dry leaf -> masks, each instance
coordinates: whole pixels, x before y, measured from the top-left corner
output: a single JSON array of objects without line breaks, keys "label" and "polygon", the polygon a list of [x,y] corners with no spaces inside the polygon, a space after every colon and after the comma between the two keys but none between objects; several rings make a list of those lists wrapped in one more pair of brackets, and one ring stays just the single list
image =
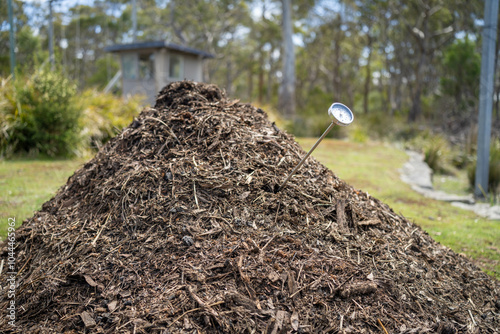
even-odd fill
[{"label": "dry leaf", "polygon": [[117,300],[114,300],[107,304],[107,306],[109,311],[112,312],[116,309],[117,305]]},{"label": "dry leaf", "polygon": [[95,320],[93,318],[90,313],[89,313],[85,311],[80,314],[80,316],[81,318],[84,323],[85,327],[94,327],[96,324]]}]

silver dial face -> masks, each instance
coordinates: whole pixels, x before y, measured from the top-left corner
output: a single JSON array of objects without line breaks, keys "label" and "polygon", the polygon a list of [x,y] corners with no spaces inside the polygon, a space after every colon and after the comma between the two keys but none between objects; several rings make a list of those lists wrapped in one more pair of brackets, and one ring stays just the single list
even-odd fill
[{"label": "silver dial face", "polygon": [[346,106],[340,103],[333,103],[329,109],[328,112],[329,115],[335,123],[342,126],[346,126],[353,122],[354,117],[352,111]]}]

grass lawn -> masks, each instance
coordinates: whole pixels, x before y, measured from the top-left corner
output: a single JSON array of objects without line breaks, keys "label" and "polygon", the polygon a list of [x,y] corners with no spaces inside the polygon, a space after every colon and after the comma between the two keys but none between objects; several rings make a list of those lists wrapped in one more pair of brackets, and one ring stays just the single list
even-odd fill
[{"label": "grass lawn", "polygon": [[[396,211],[422,227],[436,240],[459,253],[466,254],[491,275],[500,278],[500,222],[488,220],[478,217],[472,212],[453,207],[448,203],[428,199],[416,193],[406,184],[400,180],[398,171],[407,159],[406,154],[395,147],[378,143],[354,143],[329,139],[325,139],[312,154],[341,178],[356,188],[365,191],[386,203]],[[15,218],[18,226],[45,202],[51,198],[60,186],[64,185],[67,179],[84,162],[80,160],[35,161],[30,160],[20,160],[16,161],[0,161],[0,220],[0,237],[5,238],[8,218]],[[313,145],[316,139],[301,138],[298,142],[307,150]]]},{"label": "grass lawn", "polygon": [[[429,199],[413,191],[410,186],[401,181],[398,170],[408,159],[406,153],[392,146],[379,143],[355,143],[328,139],[323,141],[314,152],[313,156],[328,167],[338,176],[354,187],[364,191],[386,203],[396,212],[404,216],[423,228],[437,241],[449,247],[458,253],[462,253],[473,259],[477,265],[493,276],[500,279],[500,222],[487,220],[477,216],[472,212],[457,208],[448,203]],[[317,139],[302,138],[298,140],[305,150],[309,149]]]},{"label": "grass lawn", "polygon": [[83,161],[79,160],[17,160],[15,161],[0,161],[0,231],[0,238],[4,239],[6,235],[8,218],[15,218],[16,222],[16,227],[20,225],[24,219],[31,217],[36,210],[40,209],[43,203],[50,199],[61,186],[65,184],[68,177],[72,175],[74,171],[82,165]]}]

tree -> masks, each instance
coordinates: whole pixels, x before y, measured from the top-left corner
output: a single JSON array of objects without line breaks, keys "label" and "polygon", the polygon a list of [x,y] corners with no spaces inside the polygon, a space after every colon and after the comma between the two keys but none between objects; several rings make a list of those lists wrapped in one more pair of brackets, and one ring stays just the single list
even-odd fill
[{"label": "tree", "polygon": [[282,12],[283,46],[282,50],[283,54],[283,64],[282,81],[280,89],[280,109],[284,116],[289,119],[293,118],[295,114],[295,54],[293,42],[292,14],[291,1],[289,0],[282,0]]},{"label": "tree", "polygon": [[460,114],[467,113],[467,117],[473,116],[474,106],[477,105],[479,90],[479,82],[481,62],[481,58],[478,52],[476,52],[476,45],[467,37],[464,39],[456,41],[446,49],[443,55],[443,75],[440,82],[443,94],[452,98],[454,102],[452,110],[452,114]]},{"label": "tree", "polygon": [[412,37],[408,46],[411,53],[409,59],[414,65],[408,64],[411,68],[412,73],[409,82],[412,102],[408,117],[408,122],[414,122],[421,116],[422,112],[421,99],[424,92],[424,87],[429,88],[434,88],[438,82],[436,74],[433,64],[437,51],[453,42],[455,36],[453,33],[459,31],[471,23],[475,17],[473,9],[477,7],[477,1],[447,3],[443,0],[413,0],[401,6],[399,17],[400,22],[406,30],[408,34]]},{"label": "tree", "polygon": [[[0,1],[0,27],[3,27],[0,30],[0,76],[8,76],[10,73],[10,54],[9,31],[6,27],[10,26],[8,18],[8,5],[7,1]],[[27,18],[24,12],[24,3],[19,0],[12,0],[13,14],[14,20],[14,30],[16,34],[23,29],[27,22]],[[17,63],[21,62],[16,57]],[[14,38],[17,39],[17,36]]]}]

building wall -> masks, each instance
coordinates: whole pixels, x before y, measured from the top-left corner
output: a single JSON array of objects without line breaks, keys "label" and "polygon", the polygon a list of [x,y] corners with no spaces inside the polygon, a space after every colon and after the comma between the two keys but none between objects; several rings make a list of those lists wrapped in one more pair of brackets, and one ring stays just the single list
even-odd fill
[{"label": "building wall", "polygon": [[[157,50],[146,50],[126,52],[121,52],[122,73],[128,73],[128,78],[125,74],[122,78],[123,95],[133,94],[138,94],[145,95],[149,104],[154,105],[157,94],[169,83],[174,81],[186,79],[201,82],[203,78],[202,64],[203,60],[199,56],[181,53],[165,49]],[[139,66],[139,54],[143,54],[153,52],[154,61],[152,67],[152,74],[150,78],[141,78]],[[180,70],[179,77],[172,77],[172,73]],[[171,61],[177,65],[172,68],[170,66]]]},{"label": "building wall", "polygon": [[197,56],[192,55],[194,56],[188,55],[190,56],[185,56],[184,61],[184,71],[185,77],[186,79],[200,82],[203,80],[202,75],[202,60],[201,58]]},{"label": "building wall", "polygon": [[122,81],[123,87],[123,96],[130,95],[142,95],[146,97],[146,104],[154,105],[158,91],[156,88],[155,81],[154,79],[146,80],[132,80],[128,79]]},{"label": "building wall", "polygon": [[161,49],[156,52],[155,57],[155,71],[156,89],[158,92],[166,86],[168,82],[168,54],[166,49]]}]

